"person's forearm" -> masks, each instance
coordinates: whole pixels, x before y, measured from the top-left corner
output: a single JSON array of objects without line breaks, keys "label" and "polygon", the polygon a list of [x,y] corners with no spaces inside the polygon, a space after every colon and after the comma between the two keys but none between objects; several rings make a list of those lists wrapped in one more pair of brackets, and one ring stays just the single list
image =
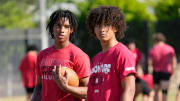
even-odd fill
[{"label": "person's forearm", "polygon": [[152,59],[150,58],[148,58],[148,65],[152,66],[150,65],[152,65]]},{"label": "person's forearm", "polygon": [[122,101],[133,101],[135,93],[135,79],[134,75],[130,75],[126,77],[125,78],[122,82],[123,91],[122,94]]},{"label": "person's forearm", "polygon": [[41,96],[42,86],[41,85],[37,85],[34,90],[31,101],[41,101]]},{"label": "person's forearm", "polygon": [[80,98],[85,99],[87,95],[87,87],[78,87],[68,86],[65,91],[65,92],[69,93],[74,96]]},{"label": "person's forearm", "polygon": [[135,92],[135,89],[130,89],[125,91],[124,90],[122,97],[122,101],[133,101]]},{"label": "person's forearm", "polygon": [[172,72],[173,74],[177,63],[176,57],[173,57],[171,65],[172,69]]}]

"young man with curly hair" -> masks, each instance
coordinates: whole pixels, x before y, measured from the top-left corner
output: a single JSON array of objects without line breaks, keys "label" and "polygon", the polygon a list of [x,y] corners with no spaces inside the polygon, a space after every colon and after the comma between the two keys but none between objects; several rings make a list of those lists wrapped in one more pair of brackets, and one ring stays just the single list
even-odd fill
[{"label": "young man with curly hair", "polygon": [[90,11],[90,12],[87,19],[87,24],[88,28],[93,35],[100,41],[102,47],[102,51],[97,54],[97,55],[93,57],[91,65],[91,72],[90,79],[88,85],[88,90],[87,101],[133,101],[135,90],[135,76],[136,72],[135,67],[135,58],[126,46],[117,40],[123,38],[124,34],[124,32],[126,29],[126,25],[124,16],[122,12],[118,7],[108,6],[101,6]]},{"label": "young man with curly hair", "polygon": [[[71,12],[68,10],[59,10],[61,9],[54,11],[50,17],[49,22],[47,26],[49,33],[54,40],[54,45],[53,45],[48,48],[43,50],[38,54],[37,61],[38,82],[33,94],[32,101],[82,101],[83,98],[86,98],[87,92],[87,86],[89,78],[90,72],[90,63],[88,55],[86,54],[79,48],[73,44],[69,41],[73,38],[76,31],[78,25],[76,16]],[[68,72],[65,72],[66,76],[65,77],[61,75],[60,74],[58,70],[62,70],[57,68],[60,66],[65,66],[65,67],[73,69],[77,74],[79,78],[79,86],[75,87],[68,85]]]}]

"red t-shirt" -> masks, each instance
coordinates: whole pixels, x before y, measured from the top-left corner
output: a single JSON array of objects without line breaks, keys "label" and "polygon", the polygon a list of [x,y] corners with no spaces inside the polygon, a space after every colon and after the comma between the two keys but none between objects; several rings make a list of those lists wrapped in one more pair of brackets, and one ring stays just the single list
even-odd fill
[{"label": "red t-shirt", "polygon": [[36,78],[35,68],[36,66],[37,54],[31,53],[33,52],[28,52],[24,57],[21,62],[20,67],[19,65],[19,70],[20,70],[23,77],[22,78],[23,83],[25,87],[30,88],[34,87],[35,86],[37,82],[35,81],[37,81]]},{"label": "red t-shirt", "polygon": [[170,46],[166,44],[162,45],[157,44],[155,45],[154,45],[152,49],[149,51],[149,56],[147,57],[152,59],[153,67],[153,71],[158,72],[167,72],[171,73],[172,72],[171,69],[171,61],[174,56],[175,56],[175,52],[173,48]]},{"label": "red t-shirt", "polygon": [[54,46],[52,46],[40,52],[40,54],[38,54],[37,65],[38,71],[38,75],[41,77],[42,81],[42,101],[81,101],[81,99],[75,97],[69,94],[62,91],[57,85],[54,80],[54,78],[52,74],[52,70],[54,67],[55,66],[59,66],[59,65],[68,67],[74,70],[77,74],[79,78],[80,79],[84,77],[86,77],[90,75],[90,61],[88,56],[81,50],[77,47],[71,43],[66,47],[61,49],[55,49]]},{"label": "red t-shirt", "polygon": [[140,49],[134,48],[136,49],[132,50],[132,52],[135,58],[136,64],[135,63],[136,69],[137,71],[137,66],[139,62],[142,58],[142,53],[138,50]]},{"label": "red t-shirt", "polygon": [[122,88],[121,83],[124,78],[129,74],[133,73],[134,74],[136,73],[135,66],[135,59],[131,52],[121,43],[118,43],[118,44],[108,50],[104,53],[101,52],[96,55],[92,60],[91,67],[91,74],[90,79],[88,85],[88,90],[87,101],[119,101],[121,100],[122,92]]}]

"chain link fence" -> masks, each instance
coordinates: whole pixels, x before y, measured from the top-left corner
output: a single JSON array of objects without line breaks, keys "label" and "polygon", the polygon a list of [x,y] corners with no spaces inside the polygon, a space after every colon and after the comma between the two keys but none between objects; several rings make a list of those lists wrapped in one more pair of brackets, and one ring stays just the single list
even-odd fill
[{"label": "chain link fence", "polygon": [[21,60],[25,54],[27,44],[35,44],[40,49],[41,44],[40,37],[40,31],[37,29],[19,30],[12,30],[0,29],[0,69],[0,97],[24,95],[25,93],[24,87],[22,85],[20,74],[20,72],[18,68],[19,65]]}]

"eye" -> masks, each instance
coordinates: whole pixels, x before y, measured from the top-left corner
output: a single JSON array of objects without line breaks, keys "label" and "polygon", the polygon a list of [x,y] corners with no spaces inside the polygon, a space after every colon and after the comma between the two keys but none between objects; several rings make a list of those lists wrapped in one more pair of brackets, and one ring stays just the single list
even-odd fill
[{"label": "eye", "polygon": [[65,28],[70,28],[70,25],[64,25]]},{"label": "eye", "polygon": [[60,25],[58,24],[53,25],[56,27],[60,27]]},{"label": "eye", "polygon": [[100,27],[100,25],[95,25],[95,27]]},{"label": "eye", "polygon": [[110,27],[108,25],[104,25],[104,27]]}]

